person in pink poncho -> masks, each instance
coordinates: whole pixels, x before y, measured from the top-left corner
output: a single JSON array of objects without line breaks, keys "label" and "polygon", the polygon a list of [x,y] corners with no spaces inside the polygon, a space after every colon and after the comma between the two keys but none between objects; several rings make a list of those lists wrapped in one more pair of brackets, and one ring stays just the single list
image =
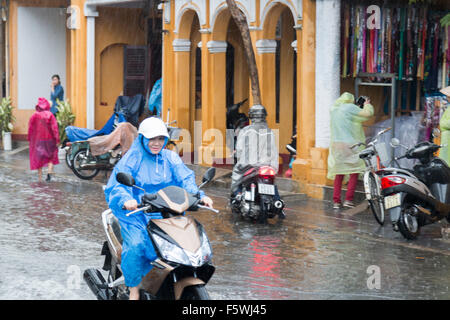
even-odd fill
[{"label": "person in pink poncho", "polygon": [[59,163],[58,156],[59,132],[57,122],[55,116],[50,111],[50,104],[46,99],[42,97],[38,99],[38,103],[36,106],[36,111],[29,120],[28,127],[28,133],[30,161],[30,170],[38,170],[39,181],[42,181],[42,167],[48,164],[48,172],[46,181],[50,181],[53,170],[53,165]]}]

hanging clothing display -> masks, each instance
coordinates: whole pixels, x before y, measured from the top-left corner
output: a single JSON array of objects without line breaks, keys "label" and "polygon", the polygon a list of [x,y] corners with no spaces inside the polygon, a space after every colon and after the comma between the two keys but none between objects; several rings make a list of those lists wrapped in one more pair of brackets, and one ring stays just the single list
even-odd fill
[{"label": "hanging clothing display", "polygon": [[426,4],[385,5],[381,7],[379,28],[368,29],[367,23],[371,13],[367,13],[368,4],[347,1],[343,4],[342,43],[342,77],[356,77],[358,73],[396,73],[399,80],[411,81],[418,80],[423,80],[422,89],[424,93],[436,92],[440,88],[448,86],[450,78],[450,51],[449,46],[450,26],[441,26],[440,20],[449,12],[438,11]]},{"label": "hanging clothing display", "polygon": [[433,137],[432,136],[433,130],[439,127],[439,123],[442,116],[445,110],[445,108],[448,102],[446,96],[440,93],[434,94],[426,94],[424,98],[424,117],[423,121],[426,128],[425,135],[421,140],[424,141],[431,141]]}]

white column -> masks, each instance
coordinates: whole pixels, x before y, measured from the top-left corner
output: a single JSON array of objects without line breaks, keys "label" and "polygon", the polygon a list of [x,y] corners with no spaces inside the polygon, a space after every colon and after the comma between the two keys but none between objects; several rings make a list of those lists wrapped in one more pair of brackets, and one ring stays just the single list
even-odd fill
[{"label": "white column", "polygon": [[191,50],[191,43],[189,39],[174,39],[172,43],[174,53],[175,52],[190,52]]},{"label": "white column", "polygon": [[227,42],[225,41],[210,41],[208,42],[207,43],[207,47],[210,53],[222,53],[226,52],[227,48]]},{"label": "white column", "polygon": [[315,129],[316,140],[315,146],[319,148],[328,148],[330,140],[330,118],[329,111],[333,103],[340,96],[340,16],[341,0],[316,0],[316,56],[315,105],[316,122]]},{"label": "white column", "polygon": [[87,31],[86,39],[87,37],[86,54],[86,109],[87,129],[95,129],[95,18],[98,17],[98,12],[95,11],[96,7],[85,6],[85,15],[87,19],[87,23],[86,27]]},{"label": "white column", "polygon": [[276,53],[277,45],[277,44],[276,40],[266,39],[261,39],[256,41],[256,46],[258,54],[271,53]]}]

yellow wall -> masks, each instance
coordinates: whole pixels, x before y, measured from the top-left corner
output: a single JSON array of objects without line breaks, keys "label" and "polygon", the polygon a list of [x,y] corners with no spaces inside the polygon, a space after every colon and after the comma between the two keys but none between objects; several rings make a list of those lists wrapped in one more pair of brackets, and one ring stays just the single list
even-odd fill
[{"label": "yellow wall", "polygon": [[[96,67],[95,87],[95,106],[96,128],[102,127],[111,114],[117,97],[123,92],[123,45],[145,45],[146,41],[145,33],[147,28],[141,23],[146,20],[141,19],[142,9],[112,8],[104,8],[98,7],[99,16],[96,20],[96,45],[95,63]],[[63,86],[65,90],[66,97],[70,102],[76,118],[75,126],[86,127],[86,20],[82,9],[80,15],[80,28],[76,30],[67,29],[66,46],[66,82]],[[10,7],[9,31],[10,43],[10,94],[14,105],[17,100],[17,79],[16,75],[17,65],[17,6],[57,7],[67,7],[69,2],[64,0],[12,0]],[[17,120],[15,125],[14,134],[22,138],[27,134],[28,121],[35,110],[20,110],[14,109],[14,114]],[[71,4],[83,8],[84,0],[71,0]],[[108,106],[100,106],[100,102],[106,102]]]},{"label": "yellow wall", "polygon": [[115,103],[117,97],[123,93],[124,49],[124,45],[145,45],[146,41],[144,19],[141,19],[142,9],[114,8],[98,7],[99,16],[96,19],[95,67],[96,71],[95,82],[95,125],[96,129],[100,129],[112,115]]},{"label": "yellow wall", "polygon": [[[309,106],[314,105],[314,77],[309,73],[315,68],[311,61],[311,54],[314,54],[314,39],[308,49],[307,55],[296,54],[290,44],[296,39],[300,39],[297,49],[301,48],[301,29],[295,31],[294,26],[302,21],[295,21],[289,8],[282,4],[278,3],[272,6],[261,29],[250,30],[258,69],[262,103],[268,111],[268,123],[271,128],[278,129],[280,134],[279,153],[287,153],[285,146],[291,139],[293,127],[293,95],[294,59],[297,59],[297,110],[302,102]],[[206,46],[209,41],[226,41],[233,45],[235,53],[234,103],[249,97],[249,101],[241,109],[245,113],[252,104],[250,81],[240,33],[230,16],[228,8],[218,12],[213,26],[208,24],[210,14],[214,14],[209,11],[209,1],[206,1],[206,24],[199,27],[212,31],[201,33],[202,49],[202,130],[203,134],[209,129],[220,129],[225,139],[226,90],[226,53],[210,53]],[[184,65],[187,58],[187,53],[173,52],[172,43],[174,39],[188,39],[192,24],[192,16],[197,14],[192,10],[186,10],[180,20],[179,33],[174,33],[175,4],[171,1],[171,23],[163,25],[168,32],[164,34],[163,81],[163,109],[171,108],[171,119],[177,119],[179,124],[186,124],[185,128],[192,127],[193,107],[192,101],[194,62],[191,52],[191,69]],[[275,53],[259,54],[256,49],[256,41],[262,39],[274,40],[276,27],[279,17],[283,15],[281,45],[280,82],[280,121],[276,123],[275,108],[276,104],[275,81]],[[314,145],[314,129],[315,111],[309,107],[300,118],[301,111],[296,112],[304,125],[303,131],[307,136],[307,147]],[[204,135],[200,153],[214,151],[213,157],[222,158],[229,156],[221,146],[225,146],[225,140],[218,144],[216,138]],[[303,73],[304,85],[300,89],[300,61],[308,64],[307,72]],[[307,0],[311,9],[308,18],[311,23],[315,22],[315,7],[311,0]],[[191,94],[180,84],[182,80],[190,82]],[[305,151],[305,160],[310,162],[310,153]],[[260,2],[256,1],[255,11],[260,11]],[[253,25],[260,25],[259,16]],[[309,28],[311,35],[315,36],[314,30]],[[304,97],[300,99],[302,89]],[[311,42],[309,35],[306,41]],[[206,165],[209,161],[203,161]]]}]

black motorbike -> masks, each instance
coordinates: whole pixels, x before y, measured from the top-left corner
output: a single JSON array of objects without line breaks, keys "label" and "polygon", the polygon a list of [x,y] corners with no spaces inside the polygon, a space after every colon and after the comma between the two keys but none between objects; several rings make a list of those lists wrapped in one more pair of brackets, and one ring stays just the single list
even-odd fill
[{"label": "black motorbike", "polygon": [[226,120],[226,125],[227,129],[232,130],[232,137],[228,137],[233,140],[233,150],[234,164],[237,161],[235,153],[235,147],[238,134],[240,130],[249,124],[249,119],[246,114],[239,111],[240,107],[249,99],[244,99],[238,103],[228,106],[227,105]]},{"label": "black motorbike", "polygon": [[249,122],[249,120],[245,113],[242,113],[239,111],[240,107],[249,99],[245,99],[237,103],[230,106],[227,106],[226,119],[227,129],[233,129],[235,130],[247,126]]},{"label": "black motorbike", "polygon": [[[205,287],[216,269],[212,264],[212,248],[202,225],[192,217],[183,215],[185,211],[195,211],[201,208],[217,212],[217,210],[202,205],[198,194],[190,194],[180,187],[170,185],[154,194],[145,194],[138,209],[127,214],[127,216],[141,212],[147,213],[154,212],[160,212],[164,219],[153,219],[148,222],[147,230],[157,254],[157,259],[151,263],[153,267],[140,283],[140,300],[209,300],[209,295]],[[121,267],[122,237],[119,222],[110,210],[106,210],[102,215],[103,226],[108,240],[104,242],[101,254],[105,256],[103,269],[109,273],[106,280],[99,270],[93,268],[85,270],[84,279],[89,287],[99,300],[127,300],[129,296],[129,290],[125,285]],[[133,177],[124,173],[118,173],[116,177],[118,182],[124,185],[140,189],[135,183]],[[212,180],[215,174],[215,168],[209,168],[203,177],[203,181],[199,188]]]},{"label": "black motorbike", "polygon": [[283,211],[285,205],[282,199],[280,198],[277,187],[275,184],[275,170],[269,166],[253,167],[255,166],[248,166],[242,169],[243,174],[239,183],[240,192],[231,200],[231,208],[233,213],[241,215],[242,217],[263,223],[267,221],[268,218],[273,218],[277,215],[281,218],[285,218],[284,209]]},{"label": "black motorbike", "polygon": [[[411,170],[407,170],[391,168],[392,173],[382,177],[381,181],[382,195],[384,199],[385,210],[388,210],[393,226],[395,231],[399,231],[407,239],[415,239],[419,235],[421,227],[438,221],[445,218],[450,222],[449,216],[450,212],[450,169],[445,162],[434,154],[441,146],[428,142],[422,142],[411,148],[402,156],[395,159],[398,160],[403,158],[420,160]],[[394,138],[391,142],[391,146],[395,147],[399,146],[399,140]]]}]

